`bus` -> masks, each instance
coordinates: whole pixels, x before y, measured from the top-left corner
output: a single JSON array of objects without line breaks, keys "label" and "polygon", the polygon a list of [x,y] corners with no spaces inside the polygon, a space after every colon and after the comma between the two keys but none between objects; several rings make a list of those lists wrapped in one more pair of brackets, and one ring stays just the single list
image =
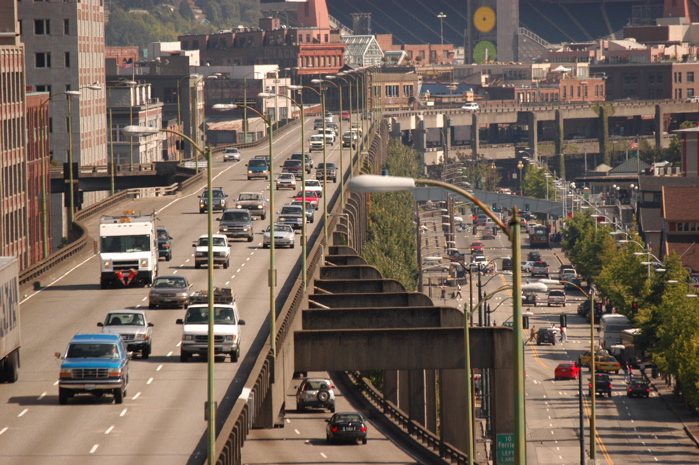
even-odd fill
[{"label": "bus", "polygon": [[544,226],[538,226],[531,232],[529,238],[531,248],[540,248],[544,247],[546,248],[550,248],[549,236],[549,230]]},{"label": "bus", "polygon": [[646,351],[639,348],[637,339],[641,332],[640,328],[632,328],[622,330],[620,335],[623,348],[622,354],[618,359],[620,363],[628,364],[635,368],[642,364],[646,367],[653,367],[655,366],[650,355]]},{"label": "bus", "polygon": [[614,345],[621,344],[621,332],[626,329],[631,329],[633,326],[627,317],[621,314],[614,313],[612,314],[604,314],[600,319],[599,335],[601,343],[601,347],[605,349],[609,349]]}]

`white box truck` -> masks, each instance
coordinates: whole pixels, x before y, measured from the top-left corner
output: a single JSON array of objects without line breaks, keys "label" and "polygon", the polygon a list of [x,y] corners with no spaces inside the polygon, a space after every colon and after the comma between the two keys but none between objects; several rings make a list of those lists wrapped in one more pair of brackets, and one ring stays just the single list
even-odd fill
[{"label": "white box truck", "polygon": [[0,382],[13,383],[17,381],[20,362],[19,352],[20,348],[20,325],[18,265],[16,257],[0,257]]},{"label": "white box truck", "polygon": [[158,247],[155,214],[147,215],[136,214],[132,211],[125,211],[123,215],[111,216],[103,216],[100,220],[100,264],[101,270],[100,285],[102,289],[113,286],[126,287],[132,284],[150,285],[157,275],[158,261]]}]

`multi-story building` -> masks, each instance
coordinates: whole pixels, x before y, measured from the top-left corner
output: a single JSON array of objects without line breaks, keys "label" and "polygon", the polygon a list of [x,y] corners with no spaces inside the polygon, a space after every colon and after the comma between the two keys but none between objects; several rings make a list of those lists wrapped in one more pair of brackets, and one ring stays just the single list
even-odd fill
[{"label": "multi-story building", "polygon": [[606,100],[631,99],[683,99],[699,95],[699,62],[680,63],[676,62],[660,62],[658,63],[645,63],[601,64],[591,65],[590,70],[593,74],[606,76]]}]

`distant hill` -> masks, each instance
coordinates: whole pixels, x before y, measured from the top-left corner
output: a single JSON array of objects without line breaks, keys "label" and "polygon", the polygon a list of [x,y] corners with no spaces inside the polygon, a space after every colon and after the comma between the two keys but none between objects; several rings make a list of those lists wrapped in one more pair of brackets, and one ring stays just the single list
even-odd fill
[{"label": "distant hill", "polygon": [[179,35],[215,32],[216,30],[231,29],[239,25],[250,26],[257,26],[260,16],[259,0],[177,0],[172,4],[166,4],[152,0],[111,0],[105,5],[108,9],[108,17],[105,29],[106,46],[137,46],[143,50],[149,42],[166,41],[176,41]]}]

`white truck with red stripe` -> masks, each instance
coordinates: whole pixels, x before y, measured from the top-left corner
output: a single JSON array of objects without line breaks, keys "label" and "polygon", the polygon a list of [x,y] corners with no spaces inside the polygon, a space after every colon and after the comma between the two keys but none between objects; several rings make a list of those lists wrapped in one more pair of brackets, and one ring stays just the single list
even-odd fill
[{"label": "white truck with red stripe", "polygon": [[16,257],[0,257],[0,383],[6,382],[13,383],[17,381],[20,362],[19,352],[20,348],[20,331],[19,320],[20,314],[19,305],[18,266]]},{"label": "white truck with red stripe", "polygon": [[152,284],[154,279],[157,275],[159,257],[155,214],[147,215],[136,214],[132,211],[125,211],[123,215],[109,216],[103,216],[100,220],[100,264],[101,270],[100,285],[102,289],[114,286],[119,287],[126,287],[133,284],[137,284],[145,286]]}]

